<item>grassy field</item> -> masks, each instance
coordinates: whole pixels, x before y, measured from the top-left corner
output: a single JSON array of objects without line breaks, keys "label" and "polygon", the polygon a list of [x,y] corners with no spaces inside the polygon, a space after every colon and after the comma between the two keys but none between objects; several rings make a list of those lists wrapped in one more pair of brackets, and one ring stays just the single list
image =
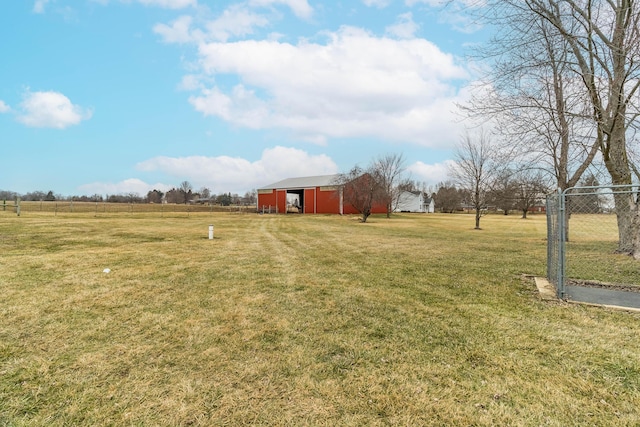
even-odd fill
[{"label": "grassy field", "polygon": [[[482,218],[482,231],[474,231],[471,215],[402,215],[389,219],[373,216],[366,225],[351,217],[212,213],[192,213],[187,216],[58,214],[27,212],[20,217],[0,211],[0,426],[123,425],[296,425],[355,426],[402,425],[526,426],[639,425],[640,415],[640,314],[540,300],[528,275],[544,275],[546,258],[545,217],[489,216]],[[208,224],[215,224],[215,239],[208,240]]]}]

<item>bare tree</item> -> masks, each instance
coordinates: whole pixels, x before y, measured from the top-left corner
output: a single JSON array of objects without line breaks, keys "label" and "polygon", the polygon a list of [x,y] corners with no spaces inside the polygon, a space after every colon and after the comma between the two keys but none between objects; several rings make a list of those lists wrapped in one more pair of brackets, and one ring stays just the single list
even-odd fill
[{"label": "bare tree", "polygon": [[[627,134],[637,126],[637,119],[640,112],[637,99],[640,85],[640,28],[640,2],[633,0],[493,0],[494,9],[498,8],[511,14],[518,26],[524,28],[532,22],[541,22],[544,27],[550,29],[554,45],[560,48],[566,46],[566,57],[559,60],[564,67],[563,74],[580,83],[580,89],[593,129],[593,138],[613,184],[620,185],[632,184],[637,168],[631,162],[631,151],[627,144]],[[614,195],[619,237],[618,251],[631,254],[640,260],[640,207],[632,193]],[[539,41],[535,36],[521,40],[521,45],[532,46]]]},{"label": "bare tree", "polygon": [[211,190],[207,187],[202,186],[198,192],[199,193],[199,197],[203,199],[209,199],[211,196]]},{"label": "bare tree", "polygon": [[571,193],[576,196],[571,198],[572,203],[568,203],[567,206],[570,214],[577,213],[586,213],[590,214],[602,212],[602,197],[598,193],[596,188],[600,185],[598,180],[593,173],[588,173],[579,183],[579,187],[587,187],[585,188],[578,188]]},{"label": "bare tree", "polygon": [[361,214],[361,222],[365,223],[371,214],[372,208],[375,203],[386,200],[383,198],[384,192],[380,184],[376,179],[376,174],[373,165],[365,169],[355,165],[349,172],[339,175],[335,184],[342,186],[343,202],[348,204]]},{"label": "bare tree", "polygon": [[[417,192],[420,191],[426,194],[431,194],[435,192],[435,190],[425,182],[414,181],[411,177],[403,177],[400,181],[396,187],[401,191]],[[444,185],[442,182],[438,185]]]},{"label": "bare tree", "polygon": [[480,132],[475,138],[467,134],[463,137],[456,151],[454,164],[451,168],[451,175],[456,181],[459,186],[469,192],[470,202],[475,213],[475,229],[480,229],[480,219],[486,210],[486,206],[487,194],[491,186],[491,183],[498,171],[497,164],[491,143],[486,133]]},{"label": "bare tree", "polygon": [[172,188],[166,192],[164,197],[166,202],[169,203],[181,203],[183,199],[183,195],[182,194],[178,189],[174,188]]},{"label": "bare tree", "polygon": [[140,203],[142,200],[141,196],[138,193],[134,192],[130,192],[126,194],[127,200],[130,203]]},{"label": "bare tree", "polygon": [[162,203],[164,193],[156,189],[153,190],[148,192],[146,198],[148,203],[158,203],[156,204]]},{"label": "bare tree", "polygon": [[583,89],[581,80],[571,69],[570,48],[557,29],[539,16],[521,7],[523,2],[510,0],[506,1],[494,1],[485,18],[498,25],[499,31],[489,44],[476,50],[479,57],[492,63],[487,73],[475,87],[471,101],[463,107],[468,116],[485,121],[490,118],[495,124],[494,131],[500,134],[504,142],[499,150],[508,152],[520,163],[526,162],[554,177],[557,187],[562,190],[576,185],[582,175],[596,157],[599,145],[594,137],[596,127],[590,117],[592,110]]},{"label": "bare tree", "polygon": [[437,190],[435,196],[435,204],[437,209],[444,213],[453,213],[461,206],[462,198],[461,192],[459,190],[453,182],[442,182],[437,185]]},{"label": "bare tree", "polygon": [[223,193],[218,195],[216,199],[217,203],[223,206],[229,206],[231,205],[233,201],[231,193]]},{"label": "bare tree", "polygon": [[[574,72],[581,77],[592,108],[592,117],[596,125],[596,139],[613,184],[632,184],[633,167],[630,162],[626,138],[627,131],[634,125],[638,115],[637,95],[640,84],[640,42],[640,3],[633,0],[554,1],[548,0],[526,0],[526,5],[530,11],[541,17],[555,28],[570,47]],[[614,195],[617,217],[619,237],[618,251],[632,254],[636,258],[640,259],[640,208],[632,193]]]},{"label": "bare tree", "polygon": [[386,215],[388,219],[397,204],[400,192],[398,187],[401,182],[403,173],[405,169],[404,164],[405,160],[402,154],[387,154],[374,161],[372,168],[372,173],[379,185],[381,192],[380,196],[386,207]]},{"label": "bare tree", "polygon": [[2,190],[0,190],[0,200],[6,201],[7,200],[11,200],[15,199],[18,195],[19,194],[12,191]]},{"label": "bare tree", "polygon": [[531,208],[539,204],[548,192],[549,188],[541,172],[533,169],[523,168],[516,172],[513,178],[515,193],[514,191],[515,207],[522,212],[522,218],[526,220],[528,212]]},{"label": "bare tree", "polygon": [[492,186],[489,191],[487,197],[487,202],[502,210],[505,216],[508,215],[510,210],[514,209],[515,205],[515,200],[514,195],[516,192],[516,183],[513,175],[513,171],[509,169],[505,169],[503,172],[496,176]]},{"label": "bare tree", "polygon": [[243,200],[242,200],[244,205],[255,205],[257,201],[257,190],[253,189],[244,193]]},{"label": "bare tree", "polygon": [[188,203],[191,197],[193,188],[191,184],[187,181],[183,181],[180,185],[179,189],[184,204]]}]

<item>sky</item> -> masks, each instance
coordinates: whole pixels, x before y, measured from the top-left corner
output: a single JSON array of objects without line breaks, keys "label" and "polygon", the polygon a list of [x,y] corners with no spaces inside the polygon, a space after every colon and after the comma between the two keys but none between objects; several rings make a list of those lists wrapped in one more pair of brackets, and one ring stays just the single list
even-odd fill
[{"label": "sky", "polygon": [[401,154],[412,179],[432,185],[447,179],[447,165],[466,128],[456,106],[468,99],[468,85],[475,79],[472,64],[465,59],[468,48],[488,37],[465,13],[483,2],[476,0],[453,0],[443,7],[442,0],[244,0],[7,0],[0,2],[0,189],[22,193],[42,191],[68,196],[81,195],[145,194],[154,188],[164,192],[187,180],[196,190],[207,186],[213,194],[246,192],[286,178],[340,173],[388,154]]}]

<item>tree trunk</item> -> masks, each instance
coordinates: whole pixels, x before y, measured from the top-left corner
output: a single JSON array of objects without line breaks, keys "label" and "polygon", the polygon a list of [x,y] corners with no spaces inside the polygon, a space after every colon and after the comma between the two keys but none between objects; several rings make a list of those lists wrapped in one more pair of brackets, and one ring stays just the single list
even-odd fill
[{"label": "tree trunk", "polygon": [[477,208],[475,211],[475,228],[476,230],[480,230],[481,229],[480,227],[481,209]]},{"label": "tree trunk", "polygon": [[636,201],[631,221],[632,236],[631,238],[632,242],[632,246],[634,249],[632,255],[636,260],[640,260],[640,224],[640,204]]},{"label": "tree trunk", "polygon": [[[634,19],[630,19],[634,13],[633,1],[628,0],[621,0],[612,8],[615,13],[615,21],[609,47],[611,58],[609,74],[610,81],[609,86],[607,107],[603,109],[599,102],[594,102],[597,118],[606,118],[603,123],[603,128],[599,129],[599,137],[605,139],[605,144],[602,148],[603,159],[614,185],[628,185],[632,183],[632,176],[626,144],[627,116],[627,99],[632,95],[625,90],[625,84],[630,82],[634,79],[629,75],[633,64],[628,62],[627,54],[637,40],[632,38],[626,38],[634,32],[633,24],[638,22]],[[614,196],[619,236],[618,252],[631,254],[636,259],[640,258],[640,222],[638,218],[638,208],[634,195],[631,192]],[[595,83],[591,82],[591,94],[597,94]],[[590,52],[595,58],[598,54],[591,45]],[[596,68],[591,64],[591,69]]]},{"label": "tree trunk", "polygon": [[367,220],[371,213],[372,212],[368,209],[365,209],[364,211],[363,209],[361,221],[362,223],[366,223]]},{"label": "tree trunk", "polygon": [[634,195],[630,193],[626,194],[615,194],[614,198],[617,222],[619,238],[617,252],[629,254],[634,256],[634,258],[638,258],[640,254],[638,243],[640,238],[637,216],[638,212],[637,206],[634,200]]},{"label": "tree trunk", "polygon": [[[629,254],[640,260],[640,221],[638,218],[638,208],[633,192],[621,194],[615,194],[614,198],[619,236],[618,252]],[[608,136],[608,150],[605,151],[604,161],[608,171],[612,179],[612,184],[617,185],[628,185],[632,183],[632,176],[627,155],[625,128],[625,120],[618,120],[613,124],[611,133]]]}]

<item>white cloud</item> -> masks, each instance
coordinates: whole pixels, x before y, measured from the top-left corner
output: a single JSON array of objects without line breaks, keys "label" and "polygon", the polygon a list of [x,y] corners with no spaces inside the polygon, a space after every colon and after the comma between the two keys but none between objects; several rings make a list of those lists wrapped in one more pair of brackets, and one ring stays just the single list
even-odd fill
[{"label": "white cloud", "polygon": [[147,193],[155,189],[165,192],[169,190],[173,187],[162,183],[149,184],[139,179],[132,178],[121,181],[117,183],[104,183],[98,182],[82,185],[77,189],[84,194],[98,194],[107,195],[128,194],[133,193],[142,196],[146,196]]},{"label": "white cloud", "polygon": [[[134,0],[139,3],[146,6],[154,6],[169,9],[181,9],[189,7],[194,7],[198,6],[197,0]],[[90,0],[103,5],[107,5],[110,0]],[[133,0],[120,0],[120,2],[125,3],[129,3]],[[48,1],[50,0],[43,0]]]},{"label": "white cloud", "polygon": [[253,34],[254,28],[259,27],[266,27],[269,23],[267,18],[250,10],[242,5],[232,5],[223,12],[220,17],[206,24],[207,34],[210,38],[210,40],[225,41],[234,36],[244,36]]},{"label": "white cloud", "polygon": [[12,110],[11,109],[3,100],[0,100],[0,114],[2,113],[6,113]]},{"label": "white cloud", "polygon": [[390,0],[363,0],[363,2],[366,6],[371,7],[376,7],[381,9],[386,7],[390,4]]},{"label": "white cloud", "polygon": [[50,1],[48,0],[36,0],[32,9],[34,13],[40,13],[38,14],[44,13],[46,4]]},{"label": "white cloud", "polygon": [[191,91],[203,88],[201,81],[201,77],[196,75],[191,75],[189,74],[184,76],[178,86],[178,89],[187,91]]},{"label": "white cloud", "polygon": [[449,2],[450,4],[450,0],[405,0],[405,4],[410,7],[412,7],[417,4],[425,4],[431,7],[440,7],[444,6]]},{"label": "white cloud", "polygon": [[454,118],[455,102],[460,101],[456,84],[469,78],[468,72],[450,55],[443,52],[434,44],[424,39],[399,40],[376,37],[360,29],[344,27],[335,33],[327,33],[327,44],[300,41],[297,45],[270,40],[248,40],[231,43],[203,43],[199,45],[201,71],[205,76],[236,75],[240,83],[230,88],[219,86],[204,88],[189,100],[195,109],[205,115],[218,117],[233,124],[254,129],[276,128],[287,129],[301,138],[321,142],[330,137],[377,137],[399,141],[407,141],[430,146],[448,145],[458,137]]},{"label": "white cloud", "polygon": [[403,14],[399,15],[395,24],[390,26],[386,27],[385,32],[389,35],[397,38],[404,39],[409,39],[414,37],[416,33],[420,26],[413,21],[413,17],[411,12]]},{"label": "white cloud", "polygon": [[197,188],[205,186],[216,192],[221,191],[229,191],[241,194],[250,189],[257,188],[288,177],[330,174],[337,173],[338,169],[335,163],[327,155],[312,155],[302,150],[288,147],[278,146],[264,150],[260,159],[252,162],[246,159],[226,156],[212,157],[199,156],[181,157],[156,157],[137,164],[137,169],[148,172],[153,171],[159,171],[174,177],[176,181],[187,180]]},{"label": "white cloud", "polygon": [[454,162],[450,160],[443,163],[427,164],[419,161],[407,167],[407,171],[411,173],[415,180],[425,182],[429,185],[435,185],[441,182],[444,182],[450,179],[449,174],[450,166]]},{"label": "white cloud", "polygon": [[173,9],[179,9],[197,5],[197,0],[136,0],[140,3],[147,6],[156,6],[164,8]]},{"label": "white cloud", "polygon": [[153,31],[162,36],[163,40],[168,43],[187,43],[193,41],[194,37],[190,32],[190,28],[192,20],[192,17],[188,16],[181,16],[171,23],[171,25],[161,24],[157,24],[153,27]]},{"label": "white cloud", "polygon": [[467,9],[476,9],[485,7],[487,4],[487,0],[405,0],[405,4],[408,6],[413,6],[416,4],[425,4],[431,7],[450,7],[456,10]]},{"label": "white cloud", "polygon": [[72,104],[70,100],[66,96],[61,93],[52,91],[44,92],[27,92],[24,99],[20,105],[22,112],[18,117],[18,121],[30,127],[42,127],[63,129],[72,125],[78,124],[83,120],[89,119],[93,115],[91,111],[77,105]]},{"label": "white cloud", "polygon": [[405,4],[410,7],[419,4],[426,4],[427,6],[439,9],[439,20],[450,25],[454,29],[463,33],[472,33],[481,29],[482,25],[474,15],[477,10],[486,7],[488,1],[484,0],[405,0]]},{"label": "white cloud", "polygon": [[270,6],[276,4],[283,4],[289,7],[297,17],[307,19],[311,17],[313,13],[313,9],[306,0],[249,0],[249,4],[253,6]]},{"label": "white cloud", "polygon": [[[194,18],[190,16],[181,16],[169,24],[160,23],[155,25],[153,30],[162,37],[166,43],[179,43],[213,41],[220,41],[225,42],[232,38],[243,37],[254,34],[255,30],[259,28],[264,28],[270,25],[270,21],[264,14],[258,13],[253,9],[268,7],[278,4],[282,4],[289,7],[299,18],[310,18],[313,11],[306,0],[249,0],[249,1],[230,5],[215,19],[203,23],[203,29],[192,28]],[[184,0],[137,0],[142,3],[149,5],[153,4],[166,7],[170,6],[166,3],[173,3],[174,8],[196,5],[196,1]],[[274,38],[274,34],[269,37]]]},{"label": "white cloud", "polygon": [[196,28],[192,28],[193,20],[192,16],[182,16],[172,22],[168,25],[163,23],[157,24],[153,27],[153,31],[161,36],[164,42],[171,43],[180,43],[214,41],[220,41],[225,42],[234,37],[242,37],[253,34],[256,28],[265,27],[269,25],[269,20],[264,16],[256,13],[252,11],[244,5],[238,4],[225,9],[219,17],[204,24],[205,30]]}]

